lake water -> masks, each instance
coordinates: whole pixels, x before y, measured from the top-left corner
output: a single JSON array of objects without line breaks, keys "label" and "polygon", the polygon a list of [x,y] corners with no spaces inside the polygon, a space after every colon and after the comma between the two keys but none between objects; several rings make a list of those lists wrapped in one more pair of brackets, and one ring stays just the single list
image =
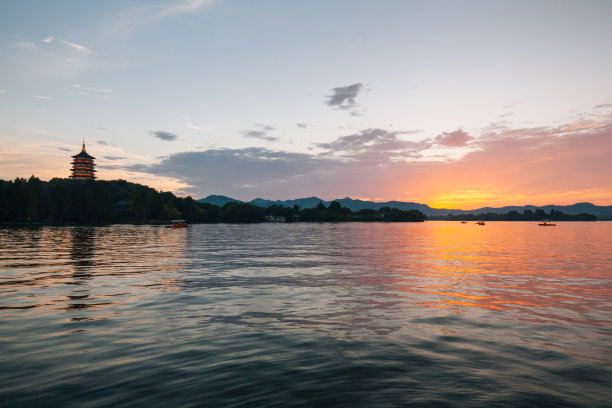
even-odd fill
[{"label": "lake water", "polygon": [[135,407],[205,406],[235,407],[337,406],[346,407],[437,406],[612,406],[612,222],[558,222],[556,227],[539,227],[533,222],[490,222],[485,226],[447,222],[381,223],[218,225],[193,225],[186,229],[169,229],[159,226],[45,227],[37,229],[0,229],[0,406]]}]

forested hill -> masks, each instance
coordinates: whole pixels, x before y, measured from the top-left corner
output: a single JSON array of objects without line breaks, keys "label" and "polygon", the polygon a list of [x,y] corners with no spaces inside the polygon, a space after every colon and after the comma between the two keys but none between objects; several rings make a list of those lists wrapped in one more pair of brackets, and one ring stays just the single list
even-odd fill
[{"label": "forested hill", "polygon": [[117,222],[141,222],[160,221],[179,218],[190,218],[195,219],[207,214],[201,214],[207,206],[198,205],[191,197],[179,198],[169,192],[159,192],[150,187],[121,180],[78,180],[54,178],[46,183],[33,176],[28,179],[18,178],[13,181],[0,180],[0,222],[98,223]]},{"label": "forested hill", "polygon": [[275,220],[320,222],[325,221],[339,222],[348,221],[416,222],[425,220],[424,214],[416,210],[406,211],[387,207],[376,210],[365,210],[354,212],[335,201],[326,206],[321,202],[313,208],[301,209],[297,206],[289,207],[274,205],[264,208],[252,204],[229,200],[220,205],[196,202],[192,197],[180,198],[169,192],[159,192],[149,187],[121,180],[76,180],[55,178],[46,182],[33,176],[28,179],[18,178],[13,181],[0,180],[0,224],[44,223],[63,224],[69,223],[82,224],[111,223],[165,223],[173,219],[184,219],[190,223],[209,223],[218,222],[239,223],[264,222],[267,217]]}]

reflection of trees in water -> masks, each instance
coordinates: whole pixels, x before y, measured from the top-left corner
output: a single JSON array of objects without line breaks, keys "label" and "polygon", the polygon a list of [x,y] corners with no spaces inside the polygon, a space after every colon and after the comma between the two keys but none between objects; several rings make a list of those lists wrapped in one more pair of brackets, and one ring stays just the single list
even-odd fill
[{"label": "reflection of trees in water", "polygon": [[[90,306],[87,302],[89,299],[89,291],[86,284],[84,287],[82,284],[91,279],[91,269],[94,265],[93,259],[95,242],[95,229],[91,227],[76,227],[70,229],[71,235],[71,241],[70,256],[72,260],[73,272],[73,285],[78,285],[73,293],[68,296],[68,303],[65,309],[72,310],[77,310],[86,309]],[[89,320],[89,318],[83,317],[74,317],[70,320]]]},{"label": "reflection of trees in water", "polygon": [[91,227],[76,227],[71,229],[71,249],[70,253],[74,270],[73,276],[78,279],[86,279],[90,278],[90,269],[94,264],[93,260],[94,250],[94,241],[95,229]]}]

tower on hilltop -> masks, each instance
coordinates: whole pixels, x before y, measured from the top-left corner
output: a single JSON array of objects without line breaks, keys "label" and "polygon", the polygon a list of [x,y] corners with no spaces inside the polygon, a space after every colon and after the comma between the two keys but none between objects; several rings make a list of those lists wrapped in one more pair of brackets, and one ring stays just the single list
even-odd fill
[{"label": "tower on hilltop", "polygon": [[95,157],[91,156],[86,152],[84,138],[83,140],[82,151],[78,154],[70,157],[74,158],[73,159],[72,164],[71,174],[70,178],[75,179],[88,179],[92,180],[96,178],[94,174],[96,171],[94,168],[95,165],[94,162]]}]

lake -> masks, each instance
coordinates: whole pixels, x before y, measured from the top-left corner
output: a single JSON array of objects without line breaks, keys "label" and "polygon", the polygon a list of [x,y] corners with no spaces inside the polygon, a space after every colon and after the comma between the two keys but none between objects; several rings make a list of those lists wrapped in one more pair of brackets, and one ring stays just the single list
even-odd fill
[{"label": "lake", "polygon": [[0,404],[4,407],[42,406],[91,407],[168,407],[173,406],[252,407],[322,406],[355,407],[440,406],[525,406],[612,406],[612,222],[558,222],[556,227],[539,227],[535,222],[489,222],[484,226],[432,220],[424,223],[314,223],[235,225],[192,225],[185,229],[169,229],[159,226],[0,228]]}]

